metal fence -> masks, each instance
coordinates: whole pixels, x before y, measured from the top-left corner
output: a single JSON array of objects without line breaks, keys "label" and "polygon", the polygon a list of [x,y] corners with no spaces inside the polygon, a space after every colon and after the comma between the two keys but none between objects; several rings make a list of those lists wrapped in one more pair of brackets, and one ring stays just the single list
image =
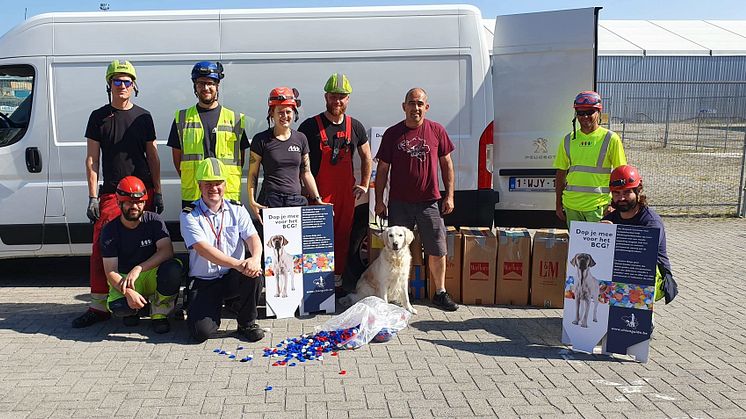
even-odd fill
[{"label": "metal fence", "polygon": [[746,207],[744,203],[744,163],[746,156],[746,97],[722,96],[718,97],[630,97],[622,98],[608,97],[604,99],[608,117],[604,124],[621,135],[628,161],[639,167],[645,180],[645,189],[651,204],[658,212],[668,215],[744,216]]}]

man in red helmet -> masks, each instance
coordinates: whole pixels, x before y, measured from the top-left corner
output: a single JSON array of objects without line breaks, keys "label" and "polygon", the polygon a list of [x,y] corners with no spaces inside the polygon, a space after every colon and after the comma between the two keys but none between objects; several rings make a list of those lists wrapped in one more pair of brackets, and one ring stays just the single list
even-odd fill
[{"label": "man in red helmet", "polygon": [[123,318],[124,325],[133,326],[139,323],[141,310],[150,305],[150,315],[154,331],[159,334],[166,333],[171,329],[166,316],[172,309],[183,278],[183,272],[181,262],[173,257],[174,251],[165,223],[157,213],[144,210],[148,194],[145,186],[141,180],[134,176],[127,176],[118,183],[116,191],[116,199],[121,215],[107,224],[103,229],[100,238],[100,244],[104,269],[109,283],[108,306],[114,316]]},{"label": "man in red helmet", "polygon": [[[602,218],[610,202],[610,197],[608,185],[610,172],[615,168],[627,163],[620,137],[615,133],[599,125],[602,104],[600,95],[592,91],[584,91],[577,95],[573,104],[575,115],[573,122],[573,132],[567,134],[559,145],[553,166],[557,169],[555,186],[556,196],[556,214],[562,220],[566,220],[568,227],[571,221],[582,221],[597,222]],[[580,130],[576,129],[576,121],[580,123]]]},{"label": "man in red helmet", "polygon": [[609,185],[612,197],[611,205],[615,210],[603,217],[603,222],[618,224],[633,225],[658,228],[660,232],[657,261],[655,301],[665,297],[666,304],[673,300],[677,293],[677,285],[672,276],[670,263],[666,249],[666,238],[665,229],[661,218],[647,203],[647,198],[643,191],[642,179],[637,168],[629,165],[621,165],[611,172]]},{"label": "man in red helmet", "polygon": [[[84,134],[87,139],[87,154],[85,162],[89,199],[86,215],[94,223],[92,252],[90,260],[90,283],[91,301],[86,312],[72,321],[72,328],[87,327],[97,322],[111,318],[107,306],[108,286],[101,259],[99,239],[103,226],[120,215],[115,193],[116,186],[123,177],[133,175],[141,179],[149,190],[146,209],[155,209],[159,214],[164,210],[160,186],[160,163],[155,142],[156,136],[152,117],[149,112],[131,102],[132,93],[138,94],[135,68],[129,61],[115,60],[109,64],[105,76],[110,103],[92,112]],[[103,181],[99,187],[101,177]]]}]

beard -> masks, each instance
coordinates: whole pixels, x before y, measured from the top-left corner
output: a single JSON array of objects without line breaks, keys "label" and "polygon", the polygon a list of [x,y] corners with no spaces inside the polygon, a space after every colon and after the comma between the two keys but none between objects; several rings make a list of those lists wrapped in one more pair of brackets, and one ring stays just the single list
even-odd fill
[{"label": "beard", "polygon": [[611,204],[612,208],[619,211],[623,212],[627,212],[634,209],[638,204],[638,200],[636,197],[633,201],[619,202],[612,201]]},{"label": "beard", "polygon": [[122,211],[122,214],[124,218],[128,221],[138,221],[141,217],[143,215],[143,211],[138,209],[133,208],[128,211]]},{"label": "beard", "polygon": [[338,106],[334,106],[327,104],[326,109],[328,113],[334,116],[338,116],[343,115],[346,111],[346,106],[344,105]]}]

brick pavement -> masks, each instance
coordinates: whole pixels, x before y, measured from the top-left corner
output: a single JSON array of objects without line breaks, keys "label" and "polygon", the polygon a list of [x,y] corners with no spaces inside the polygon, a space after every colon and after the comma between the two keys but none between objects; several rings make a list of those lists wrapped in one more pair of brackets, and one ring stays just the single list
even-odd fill
[{"label": "brick pavement", "polygon": [[[146,321],[133,330],[113,320],[82,330],[69,329],[70,320],[83,310],[87,290],[79,278],[84,275],[85,263],[60,281],[29,279],[28,268],[8,269],[12,262],[0,262],[6,276],[0,282],[0,417],[111,417],[200,416],[297,418],[396,417],[587,417],[591,418],[658,417],[746,417],[746,310],[739,303],[746,273],[746,220],[667,219],[669,250],[681,294],[673,304],[658,308],[649,364],[642,365],[626,359],[573,353],[560,344],[561,310],[464,306],[454,313],[445,313],[421,304],[411,326],[388,344],[375,344],[296,367],[271,367],[260,348],[311,330],[328,316],[298,320],[262,320],[260,325],[272,329],[263,342],[244,346],[257,357],[249,363],[232,362],[211,352],[215,347],[234,348],[240,342],[230,335],[199,345],[190,344],[183,323],[174,323],[174,331],[164,336],[152,334]],[[235,320],[228,320],[222,328],[235,329]],[[42,263],[36,269],[54,270]]]}]

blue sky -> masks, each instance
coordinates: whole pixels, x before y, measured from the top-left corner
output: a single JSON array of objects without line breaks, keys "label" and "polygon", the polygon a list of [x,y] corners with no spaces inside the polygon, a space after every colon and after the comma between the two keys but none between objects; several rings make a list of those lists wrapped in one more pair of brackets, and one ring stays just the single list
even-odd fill
[{"label": "blue sky", "polygon": [[[466,3],[472,4],[480,8],[485,18],[493,18],[498,15],[550,10],[597,6],[602,6],[601,19],[727,19],[746,20],[746,8],[743,0],[611,0],[605,1],[565,0],[475,0]],[[133,0],[129,1],[117,0],[36,0],[32,1],[10,0],[0,0],[0,35],[5,33],[14,26],[22,22],[26,13],[28,17],[45,12],[66,11],[97,11],[101,2],[109,3],[110,10],[204,9],[242,8],[348,6],[415,4],[459,3],[457,1],[417,0],[392,1],[382,0],[308,0],[304,1],[280,0],[269,1],[265,0]]]}]

